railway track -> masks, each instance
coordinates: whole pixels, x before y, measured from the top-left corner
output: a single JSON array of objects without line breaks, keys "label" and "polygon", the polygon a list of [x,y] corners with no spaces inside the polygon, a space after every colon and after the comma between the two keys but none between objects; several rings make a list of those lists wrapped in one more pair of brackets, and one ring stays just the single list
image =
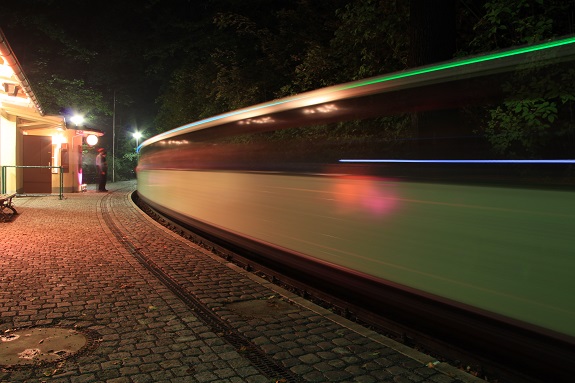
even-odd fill
[{"label": "railway track", "polygon": [[[565,370],[555,370],[559,362],[569,356],[561,355],[563,345],[549,344],[546,338],[537,339],[535,334],[526,333],[510,325],[474,312],[472,308],[457,308],[443,301],[421,296],[414,292],[406,291],[396,286],[381,287],[381,285],[343,271],[308,262],[287,265],[277,261],[281,255],[272,256],[271,260],[263,257],[252,249],[246,250],[204,231],[192,228],[172,218],[163,215],[138,199],[137,193],[133,193],[133,200],[145,213],[176,233],[235,264],[338,314],[346,318],[357,322],[406,345],[419,350],[486,380],[500,382],[538,383],[553,381],[558,382],[563,381],[571,374]],[[525,367],[525,354],[531,352],[535,347],[540,351],[539,358],[542,364],[531,369]],[[520,345],[525,346],[526,342],[531,344],[524,350]],[[508,358],[500,359],[500,354],[505,354]]]},{"label": "railway track", "polygon": [[227,322],[214,313],[211,309],[201,302],[196,296],[186,289],[168,272],[158,265],[136,244],[130,240],[112,218],[109,209],[108,199],[112,197],[108,194],[101,199],[100,204],[101,213],[106,224],[115,237],[134,258],[147,270],[175,295],[191,309],[200,320],[211,328],[214,333],[220,334],[228,342],[235,347],[237,351],[242,353],[262,375],[287,383],[296,383],[303,382],[299,377],[270,357],[257,345],[245,337]]}]

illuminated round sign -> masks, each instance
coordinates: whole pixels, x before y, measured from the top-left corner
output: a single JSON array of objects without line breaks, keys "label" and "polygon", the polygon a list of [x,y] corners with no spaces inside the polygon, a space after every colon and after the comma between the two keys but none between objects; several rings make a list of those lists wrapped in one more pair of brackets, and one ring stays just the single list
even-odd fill
[{"label": "illuminated round sign", "polygon": [[86,137],[86,141],[88,145],[93,146],[98,143],[98,137],[95,135],[91,134]]}]

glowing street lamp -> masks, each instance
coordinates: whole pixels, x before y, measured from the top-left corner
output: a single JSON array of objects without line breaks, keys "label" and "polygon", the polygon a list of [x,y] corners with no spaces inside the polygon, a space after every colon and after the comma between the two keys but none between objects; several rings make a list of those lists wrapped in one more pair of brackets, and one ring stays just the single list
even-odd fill
[{"label": "glowing street lamp", "polygon": [[83,123],[84,119],[85,118],[81,115],[75,115],[70,118],[70,119],[77,127]]},{"label": "glowing street lamp", "polygon": [[86,143],[91,147],[97,144],[98,142],[98,138],[96,135],[92,134],[91,134],[86,137]]},{"label": "glowing street lamp", "polygon": [[142,136],[142,133],[138,131],[135,132],[131,134],[133,135],[133,136],[136,140],[136,147],[140,146],[139,145],[139,140]]}]

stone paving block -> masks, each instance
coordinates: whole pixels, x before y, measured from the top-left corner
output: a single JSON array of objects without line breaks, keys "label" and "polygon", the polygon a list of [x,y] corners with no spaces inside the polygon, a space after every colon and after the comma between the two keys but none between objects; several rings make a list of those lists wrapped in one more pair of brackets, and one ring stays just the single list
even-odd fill
[{"label": "stone paving block", "polygon": [[[286,374],[293,374],[302,382],[352,381],[366,383],[385,381],[407,381],[429,383],[472,383],[480,380],[460,374],[451,376],[423,366],[412,358],[402,354],[347,324],[319,308],[309,309],[289,300],[290,294],[278,288],[270,289],[268,283],[160,226],[139,211],[127,197],[135,188],[135,181],[110,183],[111,194],[93,192],[66,194],[63,201],[53,196],[20,198],[16,200],[20,214],[17,219],[1,227],[4,242],[0,243],[0,267],[8,271],[0,280],[0,332],[26,326],[60,326],[94,334],[93,346],[59,366],[51,366],[52,376],[46,377],[43,369],[7,369],[0,366],[0,381],[13,383],[30,382],[75,383],[94,382],[121,383],[125,382],[156,383],[196,382],[265,383],[283,381],[275,372],[263,373],[253,361],[258,358]],[[290,304],[290,311],[280,315],[245,317],[230,310],[228,305],[233,302],[255,301],[282,298]],[[185,302],[158,278],[138,257],[150,260],[151,264],[182,287],[195,303]],[[261,353],[254,359],[246,351],[253,348]],[[59,231],[56,239],[52,233],[55,227]],[[235,334],[235,341],[231,343],[229,334]],[[194,304],[202,305],[203,315]]]}]

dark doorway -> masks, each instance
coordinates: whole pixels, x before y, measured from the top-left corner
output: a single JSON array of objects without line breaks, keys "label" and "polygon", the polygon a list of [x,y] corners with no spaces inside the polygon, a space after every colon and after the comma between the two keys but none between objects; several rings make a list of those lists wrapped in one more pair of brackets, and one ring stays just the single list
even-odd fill
[{"label": "dark doorway", "polygon": [[[23,145],[23,166],[52,166],[52,139],[48,136],[24,136]],[[52,191],[51,178],[51,168],[23,168],[23,189],[24,193],[35,193],[50,194]]]}]

